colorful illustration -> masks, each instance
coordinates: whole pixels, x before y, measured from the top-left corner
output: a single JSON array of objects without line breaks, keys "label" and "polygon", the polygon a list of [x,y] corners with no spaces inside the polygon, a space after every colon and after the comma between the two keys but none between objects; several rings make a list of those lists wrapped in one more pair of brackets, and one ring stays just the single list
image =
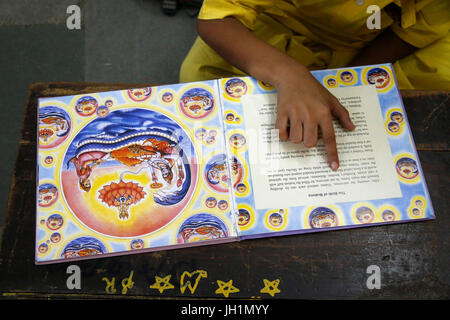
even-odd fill
[{"label": "colorful illustration", "polygon": [[339,225],[338,217],[334,211],[326,207],[318,207],[311,211],[310,215],[309,216],[309,223],[310,227],[314,229],[319,228],[326,228],[335,227]]},{"label": "colorful illustration", "polygon": [[228,80],[225,84],[225,91],[228,96],[232,98],[239,98],[246,94],[248,89],[248,87],[245,81],[239,78],[235,78]]},{"label": "colorful illustration", "polygon": [[101,200],[109,206],[113,206],[118,208],[119,214],[118,219],[128,219],[129,217],[128,209],[130,205],[135,204],[145,197],[146,193],[143,191],[143,187],[139,186],[137,183],[129,182],[125,183],[122,179],[119,183],[112,182],[111,184],[106,185],[101,189],[99,191],[99,199]]},{"label": "colorful illustration", "polygon": [[71,128],[71,121],[70,117],[67,112],[62,109],[58,107],[49,106],[39,108],[39,124],[38,122],[39,130],[39,147],[44,149],[48,149],[56,147],[62,143],[67,138]]},{"label": "colorful illustration", "polygon": [[409,180],[414,180],[418,175],[419,174],[417,164],[415,160],[411,158],[407,157],[402,157],[396,161],[396,169],[398,174],[403,178]]},{"label": "colorful illustration", "polygon": [[98,106],[98,102],[97,101],[94,97],[90,96],[85,96],[83,97],[78,99],[78,100],[75,105],[75,109],[78,114],[85,117],[93,115],[97,110]]},{"label": "colorful illustration", "polygon": [[[249,156],[251,134],[246,128],[245,110],[242,103],[244,95],[276,95],[276,88],[250,77],[237,77],[192,83],[94,93],[65,97],[40,98],[38,109],[38,133],[36,223],[35,243],[36,263],[41,264],[114,255],[157,250],[278,235],[422,220],[435,219],[425,181],[421,177],[419,160],[410,133],[409,125],[390,64],[363,67],[311,71],[319,83],[333,91],[352,86],[373,86],[372,93],[378,93],[382,123],[392,156],[391,168],[403,197],[340,202],[321,201],[322,193],[309,191],[306,185],[299,192],[311,193],[311,202],[294,207],[260,207],[254,194],[258,181],[252,180],[253,165]],[[296,179],[301,178],[301,170],[314,172],[318,183],[342,179],[338,172],[327,178],[327,171],[305,158],[305,167],[294,171],[280,171],[280,176],[270,174],[270,178],[277,187],[294,188]],[[323,194],[335,195],[346,191],[344,185],[334,190],[323,184]],[[187,279],[180,290],[191,288]]]},{"label": "colorful illustration", "polygon": [[236,157],[232,157],[231,169],[231,173],[232,177],[231,179],[229,170],[228,166],[226,154],[219,154],[212,157],[207,163],[205,167],[204,175],[207,182],[210,187],[215,191],[224,193],[229,191],[228,190],[230,184],[234,188],[242,181],[244,173],[244,167]]},{"label": "colorful illustration", "polygon": [[286,209],[278,209],[276,210],[271,210],[266,213],[265,218],[265,224],[268,229],[273,230],[282,230],[286,226],[288,213]]},{"label": "colorful illustration", "polygon": [[38,192],[38,203],[40,207],[48,207],[55,203],[58,198],[59,194],[58,190],[56,186],[50,183],[47,183],[39,185]]},{"label": "colorful illustration", "polygon": [[238,225],[241,227],[243,227],[249,224],[250,222],[251,216],[248,210],[242,208],[238,210]]},{"label": "colorful illustration", "polygon": [[100,117],[106,117],[109,113],[109,108],[106,106],[101,106],[97,108],[97,115]]},{"label": "colorful illustration", "polygon": [[[339,86],[339,83],[335,76],[330,75],[330,76],[325,77],[323,82],[326,87],[331,88],[335,88]],[[350,75],[351,77],[351,74]]]},{"label": "colorful illustration", "polygon": [[370,84],[375,85],[377,89],[381,89],[386,87],[389,83],[390,81],[390,77],[387,71],[381,68],[373,68],[368,72],[367,76],[367,80]]},{"label": "colorful illustration", "polygon": [[396,108],[388,110],[386,122],[385,123],[387,131],[390,135],[397,136],[401,134],[402,134],[403,130],[404,123],[404,117],[402,113],[399,108]]},{"label": "colorful illustration", "polygon": [[230,136],[229,141],[229,142],[232,148],[235,149],[240,149],[244,147],[246,143],[246,140],[244,136],[240,133],[234,133]]},{"label": "colorful illustration", "polygon": [[386,93],[390,91],[394,85],[393,74],[389,67],[382,66],[378,66],[376,67],[367,67],[362,70],[361,75],[362,82],[367,85],[372,85],[376,87],[379,93]]},{"label": "colorful illustration", "polygon": [[135,239],[133,240],[132,240],[130,244],[130,248],[133,250],[141,249],[145,247],[144,241],[141,239]]},{"label": "colorful illustration", "polygon": [[174,98],[172,93],[170,92],[166,92],[162,94],[162,101],[166,103],[168,103],[172,102],[173,98]]},{"label": "colorful illustration", "polygon": [[[66,165],[62,171],[62,185],[65,198],[74,215],[91,228],[101,233],[116,236],[130,236],[146,234],[162,227],[178,215],[190,200],[188,195],[192,193],[196,179],[195,175],[197,171],[194,148],[189,137],[180,125],[162,114],[149,110],[132,108],[113,111],[106,117],[92,121],[77,134],[68,148],[64,161]],[[117,220],[127,221],[127,227],[117,224]],[[162,207],[166,213],[161,217]]]},{"label": "colorful illustration", "polygon": [[375,212],[369,207],[365,206],[361,206],[356,209],[356,219],[357,219],[359,223],[363,223],[364,224],[366,223],[370,223],[374,222],[375,216]]},{"label": "colorful illustration", "polygon": [[143,88],[139,88],[127,90],[127,94],[129,98],[136,102],[143,102],[150,98],[153,91],[151,87],[147,87]]},{"label": "colorful illustration", "polygon": [[214,97],[211,92],[203,88],[193,88],[188,90],[182,94],[179,104],[180,109],[184,115],[191,119],[202,119],[208,116],[214,109],[215,105],[215,101]]},{"label": "colorful illustration", "polygon": [[337,78],[339,82],[339,84],[347,86],[353,85],[357,82],[358,78],[358,77],[355,71],[351,69],[346,69],[344,70],[340,70],[337,75]]},{"label": "colorful illustration", "polygon": [[212,240],[227,237],[228,235],[228,230],[224,223],[220,219],[215,216],[211,214],[201,213],[193,216],[183,222],[179,230],[177,239],[178,243],[185,243],[206,240]]},{"label": "colorful illustration", "polygon": [[79,237],[69,242],[64,248],[61,253],[61,257],[66,258],[71,258],[84,257],[96,255],[103,254],[108,252],[105,246],[102,242],[97,239],[93,237]]},{"label": "colorful illustration", "polygon": [[60,229],[62,226],[64,222],[64,221],[63,217],[59,214],[51,214],[53,215],[49,216],[46,222],[46,224],[47,228],[54,231]]}]

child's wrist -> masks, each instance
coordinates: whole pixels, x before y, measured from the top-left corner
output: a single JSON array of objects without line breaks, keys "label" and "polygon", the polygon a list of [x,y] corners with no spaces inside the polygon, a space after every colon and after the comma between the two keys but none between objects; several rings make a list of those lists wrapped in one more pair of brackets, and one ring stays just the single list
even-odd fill
[{"label": "child's wrist", "polygon": [[278,64],[273,68],[272,79],[273,77],[271,84],[277,88],[279,88],[284,82],[292,80],[292,76],[296,77],[305,74],[309,73],[308,69],[303,65],[288,56],[288,59],[283,59],[285,60]]}]

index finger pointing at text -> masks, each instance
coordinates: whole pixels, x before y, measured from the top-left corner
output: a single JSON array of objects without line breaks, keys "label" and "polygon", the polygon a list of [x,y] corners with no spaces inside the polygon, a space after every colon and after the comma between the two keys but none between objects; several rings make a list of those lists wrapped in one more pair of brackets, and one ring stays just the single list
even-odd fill
[{"label": "index finger pointing at text", "polygon": [[338,169],[339,165],[339,161],[334,130],[333,123],[330,116],[321,120],[320,126],[322,133],[322,137],[330,166],[334,171]]}]

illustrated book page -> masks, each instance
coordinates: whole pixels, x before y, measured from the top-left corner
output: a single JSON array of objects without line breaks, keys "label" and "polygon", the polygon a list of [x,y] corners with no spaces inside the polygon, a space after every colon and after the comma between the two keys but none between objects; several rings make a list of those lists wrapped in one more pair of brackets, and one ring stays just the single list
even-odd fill
[{"label": "illustrated book page", "polygon": [[250,77],[237,77],[200,82],[39,99],[38,126],[36,229],[36,263],[41,264],[219,243],[251,238],[430,219],[435,217],[406,116],[390,64],[355,68],[312,71],[313,76],[334,94],[348,110],[357,129],[346,131],[334,123],[340,162],[340,169],[334,173],[329,167],[322,142],[309,149],[300,144],[279,141],[275,127],[277,95],[274,87]]},{"label": "illustrated book page", "polygon": [[244,168],[245,174],[234,185],[237,212],[237,222],[241,238],[248,238],[328,230],[336,228],[364,226],[434,218],[434,213],[406,116],[390,64],[354,68],[313,71],[313,76],[335,95],[349,112],[356,127],[354,131],[344,131],[335,119],[334,126],[341,168],[335,172],[330,169],[322,140],[312,149],[287,141],[279,141],[275,127],[277,97],[275,87],[248,77],[221,79],[221,85],[225,123],[231,163],[237,163]]},{"label": "illustrated book page", "polygon": [[217,81],[201,82],[50,98],[39,99],[38,126],[36,241],[36,263],[45,263],[166,249],[236,240],[237,235],[232,210],[232,197],[229,188],[229,172],[223,151],[226,147],[222,127],[223,123]]}]

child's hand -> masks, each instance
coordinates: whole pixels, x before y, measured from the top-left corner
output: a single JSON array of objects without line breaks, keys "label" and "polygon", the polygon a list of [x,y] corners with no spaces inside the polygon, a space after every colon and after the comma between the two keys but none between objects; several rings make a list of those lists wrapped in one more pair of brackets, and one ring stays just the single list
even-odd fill
[{"label": "child's hand", "polygon": [[280,139],[290,139],[297,144],[303,142],[306,147],[313,147],[317,142],[319,128],[320,128],[328,157],[329,163],[334,171],[339,167],[339,163],[332,120],[332,116],[337,117],[344,128],[350,130],[355,129],[345,108],[341,106],[337,99],[318,83],[305,67],[292,58],[258,38],[240,22],[231,16],[223,19],[211,20],[198,20],[198,32],[202,39],[230,63],[240,69],[260,80],[274,85],[278,91],[278,112],[276,128],[280,131]]},{"label": "child's hand", "polygon": [[330,165],[333,170],[337,170],[339,166],[339,162],[333,125],[333,116],[338,119],[343,128],[352,131],[355,127],[350,118],[348,112],[331,93],[320,84],[310,73],[304,66],[294,63],[281,74],[276,84],[274,84],[278,91],[278,110],[276,127],[279,131],[280,140],[285,140],[289,139],[295,143],[302,143],[307,147],[312,147],[316,145],[318,140],[318,130],[320,129]]}]

